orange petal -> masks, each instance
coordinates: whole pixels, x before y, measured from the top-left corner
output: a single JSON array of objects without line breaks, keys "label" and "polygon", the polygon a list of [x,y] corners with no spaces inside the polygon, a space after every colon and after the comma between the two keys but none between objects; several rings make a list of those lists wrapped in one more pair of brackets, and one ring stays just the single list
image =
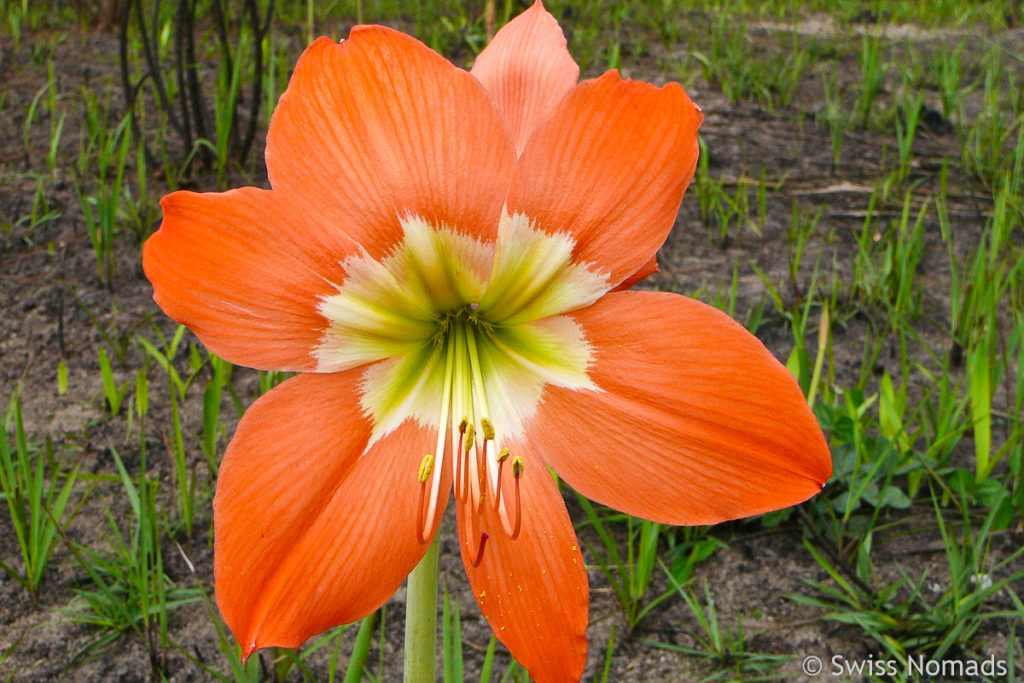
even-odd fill
[{"label": "orange petal", "polygon": [[[418,467],[436,435],[409,420],[365,451],[371,427],[361,412],[359,390],[363,370],[335,374],[303,374],[288,380],[255,402],[241,420],[221,466],[215,500],[215,573],[217,601],[225,620],[239,640],[245,656],[266,646],[295,647],[327,628],[361,618],[385,603],[429,547],[418,543],[416,531],[419,498]],[[450,473],[446,473],[441,485],[450,487]]]},{"label": "orange petal", "polygon": [[154,288],[154,299],[171,318],[188,326],[213,352],[234,363],[265,369],[310,370],[317,364],[311,354],[328,322],[316,311],[320,296],[336,292],[331,282],[341,282],[344,275],[339,262],[356,249],[351,240],[334,225],[274,192],[249,187],[222,193],[174,192],[161,200],[164,217],[160,230],[147,239],[143,252],[143,267]]},{"label": "orange petal", "polygon": [[539,1],[505,25],[477,58],[471,71],[488,89],[505,119],[514,139],[517,153],[521,153],[533,132],[562,98],[577,83],[579,68],[568,51],[564,35],[556,20]]},{"label": "orange petal", "polygon": [[[586,634],[589,595],[588,580],[577,539],[560,493],[548,471],[538,459],[522,453],[526,464],[521,481],[521,531],[514,540],[503,531],[502,524],[490,501],[483,503],[479,517],[473,514],[470,498],[457,505],[460,543],[464,565],[477,601],[494,632],[535,681],[578,681],[585,665],[587,646]],[[487,538],[478,566],[473,566],[484,532]],[[510,484],[502,495],[513,496]],[[505,485],[513,480],[506,471]]]},{"label": "orange petal", "polygon": [[514,148],[504,123],[484,87],[465,71],[458,69],[414,38],[381,26],[356,26],[341,44],[320,37],[303,53],[273,115],[268,134],[266,157],[271,186],[307,203],[327,221],[341,227],[377,259],[400,238],[399,217],[412,213],[437,225],[443,223],[462,232],[493,241],[514,160]]},{"label": "orange petal", "polygon": [[669,524],[709,524],[783,508],[816,495],[831,474],[831,459],[824,437],[794,378],[754,336],[717,309],[679,295],[650,292],[622,292],[609,294],[591,307],[574,313],[597,357],[588,372],[601,391],[575,391],[548,386],[537,415],[527,432],[530,444],[564,480],[588,498],[630,514]]},{"label": "orange petal", "polygon": [[652,256],[650,260],[641,267],[637,272],[630,276],[611,291],[620,291],[628,289],[649,276],[660,271],[657,261],[656,256]]},{"label": "orange petal", "polygon": [[523,212],[547,232],[568,232],[577,240],[574,257],[609,272],[612,285],[618,285],[650,261],[667,236],[675,220],[683,194],[694,172],[698,154],[697,131],[703,116],[678,84],[671,83],[661,88],[620,78],[613,70],[599,78],[581,83],[558,104],[554,112],[535,132],[518,163],[507,202],[510,213]]}]

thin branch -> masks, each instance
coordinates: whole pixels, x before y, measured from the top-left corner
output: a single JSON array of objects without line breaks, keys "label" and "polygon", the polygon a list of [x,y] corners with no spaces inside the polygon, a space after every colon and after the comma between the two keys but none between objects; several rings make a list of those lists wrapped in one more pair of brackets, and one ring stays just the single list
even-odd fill
[{"label": "thin branch", "polygon": [[130,118],[132,132],[136,140],[142,140],[147,160],[151,161],[149,152],[141,133],[141,129],[135,111],[135,100],[138,90],[131,85],[128,63],[128,30],[131,13],[131,6],[129,5],[121,18],[119,34],[119,56],[122,86],[125,99],[126,110]]},{"label": "thin branch", "polygon": [[[147,65],[160,101],[162,108],[167,112],[170,123],[180,135],[184,136],[182,128],[174,113],[165,89],[159,62],[158,56],[154,54],[146,26],[141,0],[135,0],[136,12],[138,19],[138,25],[142,35],[142,43]],[[155,14],[159,15],[159,0],[158,0]]]},{"label": "thin branch", "polygon": [[[186,69],[189,97],[198,137],[205,139],[209,139],[206,129],[204,116],[205,110],[204,102],[198,80],[198,64],[195,51],[195,35],[194,26],[195,6],[193,0],[182,0],[179,18],[179,30],[183,32],[186,43],[186,54],[187,60]],[[211,156],[208,148],[204,146],[199,152],[206,166],[211,163]]]},{"label": "thin branch", "polygon": [[253,56],[255,73],[251,96],[249,118],[246,132],[238,152],[237,158],[240,164],[244,164],[248,156],[255,136],[262,97],[262,88],[263,66],[264,61],[262,43],[269,27],[275,0],[269,0],[266,12],[262,22],[260,22],[256,0],[247,0],[246,3],[253,26],[254,34]]},{"label": "thin branch", "polygon": [[181,108],[181,115],[184,122],[185,137],[183,141],[186,154],[191,150],[193,138],[189,108],[189,102],[186,78],[186,69],[185,44],[184,39],[185,33],[181,28],[180,23],[182,14],[185,10],[185,5],[189,0],[180,0],[178,8],[178,25],[175,34],[175,69],[177,77],[179,93],[179,104]]},{"label": "thin branch", "polygon": [[868,595],[874,597],[878,596],[875,589],[868,585],[835,549],[832,544],[821,534],[805,510],[803,505],[799,505],[795,508],[808,529],[818,542],[820,546],[831,559],[838,568],[842,570],[844,574]]}]

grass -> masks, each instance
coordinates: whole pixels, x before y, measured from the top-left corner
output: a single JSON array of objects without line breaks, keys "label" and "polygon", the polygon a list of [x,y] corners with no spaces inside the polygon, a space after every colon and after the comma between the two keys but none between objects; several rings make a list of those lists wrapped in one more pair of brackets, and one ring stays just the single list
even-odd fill
[{"label": "grass", "polygon": [[[723,527],[673,529],[571,498],[594,585],[596,623],[611,622],[606,636],[593,641],[596,680],[621,680],[630,662],[663,656],[708,680],[767,679],[796,673],[800,658],[784,629],[800,629],[852,658],[865,651],[900,663],[948,659],[983,661],[993,650],[1019,672],[1024,552],[1020,548],[1024,487],[1024,56],[997,33],[1024,20],[1017,2],[770,2],[551,1],[586,77],[613,66],[640,80],[683,80],[706,109],[700,161],[678,229],[700,235],[680,238],[683,265],[665,258],[658,286],[696,292],[763,335],[797,378],[829,439],[836,471],[823,493],[802,507]],[[221,457],[244,407],[289,375],[236,368],[206,351],[184,327],[168,325],[139,287],[139,247],[159,222],[158,196],[181,187],[209,190],[260,181],[259,148],[269,115],[307,35],[339,35],[356,20],[397,24],[466,67],[487,41],[483,2],[302,2],[186,3],[196,15],[179,17],[170,3],[130,2],[121,36],[111,3],[0,1],[0,41],[12,56],[12,79],[0,88],[0,115],[15,122],[0,169],[0,232],[3,236],[4,292],[21,293],[5,268],[33,255],[50,264],[78,249],[89,257],[89,276],[70,273],[52,285],[63,351],[33,384],[34,359],[10,390],[0,443],[0,529],[10,532],[0,565],[33,610],[82,627],[64,663],[70,673],[133,643],[155,681],[186,665],[216,680],[379,680],[393,673],[388,606],[353,628],[336,628],[297,651],[270,650],[241,664],[239,650],[211,603],[210,507]],[[482,625],[474,604],[454,583],[443,598],[441,666],[445,680],[526,681],[526,675]],[[762,600],[728,607],[715,573],[743,547],[763,548],[786,540],[801,574]],[[0,641],[0,677],[31,674],[30,632]],[[66,64],[87,53],[95,34],[107,39],[88,79],[72,79]],[[808,12],[825,13],[838,28],[826,38],[798,31]],[[46,425],[71,403],[89,416],[56,433]],[[194,32],[188,22],[222,4],[232,12]],[[902,23],[936,32],[908,41],[884,30]],[[800,622],[765,628],[768,611],[795,610]],[[206,625],[202,646],[181,625],[194,619]],[[517,3],[500,2],[498,24],[517,13]],[[693,273],[690,256],[715,264]],[[729,128],[735,109],[749,129]]]},{"label": "grass", "polygon": [[[55,456],[53,443],[48,439],[43,448],[29,442],[25,432],[19,397],[15,392],[4,416],[4,430],[0,437],[0,489],[6,502],[20,555],[21,569],[0,559],[0,569],[23,586],[33,599],[37,598],[48,565],[64,531],[77,510],[71,503],[74,497],[82,498],[83,494],[75,489],[79,465],[69,468]],[[7,442],[12,431],[14,439],[13,446]]]},{"label": "grass", "polygon": [[716,604],[706,581],[703,584],[703,590],[700,594],[693,588],[685,587],[669,573],[669,579],[675,592],[679,595],[697,625],[690,637],[694,645],[689,646],[652,642],[653,647],[680,652],[711,666],[715,671],[701,680],[707,681],[722,680],[769,680],[776,675],[779,667],[789,660],[789,656],[749,651],[747,639],[743,632],[743,619],[739,619],[733,627],[724,629],[719,620]]}]

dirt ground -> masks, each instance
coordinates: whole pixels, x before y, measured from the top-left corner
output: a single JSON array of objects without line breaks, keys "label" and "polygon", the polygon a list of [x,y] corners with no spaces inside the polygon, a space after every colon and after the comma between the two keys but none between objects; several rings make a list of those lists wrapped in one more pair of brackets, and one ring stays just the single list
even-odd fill
[{"label": "dirt ground", "polygon": [[[73,100],[81,88],[115,82],[116,35],[99,33],[57,39],[52,50],[58,86],[68,111],[58,164],[48,185],[49,206],[61,216],[28,232],[22,223],[0,238],[0,394],[3,404],[19,388],[27,431],[33,440],[52,439],[59,453],[87,474],[89,494],[58,547],[35,603],[16,581],[0,573],[0,661],[0,677],[21,681],[149,681],[153,664],[141,639],[129,633],[95,657],[75,658],[96,636],[96,631],[69,618],[77,587],[86,579],[68,548],[73,543],[100,549],[110,546],[105,513],[124,523],[130,516],[120,483],[111,480],[115,448],[133,475],[139,471],[138,432],[127,434],[124,420],[106,417],[96,353],[110,338],[160,328],[170,334],[174,327],[152,303],[152,289],[142,274],[138,244],[125,233],[117,247],[117,281],[110,289],[100,284],[70,169],[82,134]],[[709,298],[727,290],[737,267],[736,313],[740,318],[763,300],[766,285],[753,266],[760,268],[790,302],[806,293],[816,259],[824,272],[848,283],[870,190],[895,139],[883,133],[862,130],[847,134],[841,167],[833,170],[828,131],[814,122],[820,95],[820,73],[808,73],[789,106],[770,111],[748,103],[732,103],[698,75],[689,92],[707,116],[702,129],[714,178],[786,178],[782,188],[767,195],[767,220],[758,233],[742,225],[724,241],[709,236],[691,188],[674,231],[659,255],[661,270],[649,284]],[[804,680],[799,667],[804,656],[861,658],[882,653],[857,627],[824,620],[819,612],[786,598],[828,577],[803,548],[797,518],[767,530],[758,521],[722,526],[712,533],[726,544],[696,569],[697,587],[707,580],[723,625],[741,623],[747,650],[793,657],[771,677]],[[686,681],[714,671],[696,658],[650,644],[695,645],[696,622],[680,598],[666,600],[629,633],[609,583],[587,553],[591,584],[590,654],[585,679],[601,675],[611,628],[616,629],[609,681]],[[29,210],[36,182],[26,174],[45,170],[45,125],[32,128],[30,154],[23,149],[22,119],[45,76],[45,61],[33,57],[33,50],[49,51],[49,34],[24,37],[21,49],[0,45],[0,79],[8,88],[0,139],[0,224],[10,224]],[[158,662],[171,681],[212,680],[198,663],[227,672],[208,602],[199,601],[171,612],[166,662]],[[928,585],[941,592],[946,558],[928,506],[922,504],[900,514],[922,518],[921,531],[876,539],[874,558],[884,575],[928,576]],[[442,576],[461,608],[468,676],[477,672],[491,634],[468,589],[457,550],[452,518],[442,530]],[[211,517],[206,499],[193,537],[166,538],[164,554],[168,576],[179,584],[212,590]],[[928,221],[920,275],[925,280],[922,337],[939,348],[946,344],[940,326],[926,323],[948,316],[948,258],[936,224]],[[170,416],[161,373],[151,372],[151,411],[146,422],[150,474],[160,478],[168,511],[173,509],[173,470],[165,444]],[[966,252],[979,233],[992,202],[976,182],[950,172],[951,218],[958,248]],[[939,116],[921,129],[916,146],[914,202],[921,202],[938,187],[937,160],[957,143],[951,126]],[[875,320],[862,313],[838,318],[833,327],[837,386],[852,386],[861,372],[863,337]],[[370,655],[371,669],[383,681],[400,680],[404,588],[387,606],[383,631]],[[793,245],[786,235],[794,205],[803,213],[823,212],[799,275],[790,278],[787,265]],[[783,362],[793,347],[788,325],[768,304],[758,334]],[[202,390],[197,384],[182,412],[197,471],[206,471],[195,434],[201,433]],[[624,72],[634,77],[661,82],[673,75],[659,72],[659,54],[625,61]],[[1005,656],[1009,634],[1006,622],[992,621],[977,636],[994,653]],[[9,518],[0,512],[0,560],[17,566],[19,554]],[[130,346],[114,375],[123,384],[142,366],[140,350]],[[238,368],[234,383],[246,403],[258,394],[256,373]],[[884,349],[871,372],[899,372],[895,341]],[[993,556],[1009,554],[1021,544],[1021,534],[997,534]],[[316,679],[327,679],[328,647],[307,661]],[[916,37],[928,49],[944,49],[951,37],[938,33]],[[69,367],[68,392],[58,396],[56,376],[60,359]],[[257,167],[251,179],[238,176],[231,184],[265,184],[265,169]],[[355,627],[341,637],[342,662],[351,648]],[[584,519],[572,493],[565,498],[575,520]],[[881,207],[882,225],[901,209],[896,205]],[[657,570],[651,597],[669,587]],[[211,179],[195,177],[196,188],[214,189]],[[119,89],[111,85],[114,110],[122,106]],[[1001,36],[1024,50],[1020,33]],[[758,29],[752,39],[767,39],[771,26]],[[592,531],[583,530],[584,546],[597,542]],[[499,645],[499,672],[508,660]],[[840,77],[854,79],[856,64]],[[161,194],[158,177],[151,192]]]}]

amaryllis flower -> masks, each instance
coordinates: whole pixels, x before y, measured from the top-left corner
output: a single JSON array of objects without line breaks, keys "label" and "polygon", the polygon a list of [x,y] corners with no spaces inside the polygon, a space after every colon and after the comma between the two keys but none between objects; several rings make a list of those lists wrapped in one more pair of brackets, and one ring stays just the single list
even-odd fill
[{"label": "amaryllis flower", "polygon": [[553,472],[584,496],[627,513],[669,524],[709,524],[789,506],[818,492],[832,470],[824,438],[793,379],[760,342],[727,316],[702,303],[675,294],[621,290],[652,271],[696,164],[701,113],[677,83],[658,88],[610,73],[581,83],[557,21],[538,3],[504,27],[466,73],[411,37],[381,26],[359,26],[340,44],[321,37],[303,53],[271,120],[266,155],[271,191],[248,187],[221,193],[176,192],[162,199],[163,226],[145,245],[144,264],[160,306],[222,358],[251,367],[300,372],[254,402],[242,419],[222,461],[215,501],[215,574],[217,603],[246,655],[265,646],[297,646],[321,630],[366,616],[387,600],[425,553],[454,491],[461,554],[477,603],[499,637],[537,680],[579,679],[586,661],[588,574]]}]

